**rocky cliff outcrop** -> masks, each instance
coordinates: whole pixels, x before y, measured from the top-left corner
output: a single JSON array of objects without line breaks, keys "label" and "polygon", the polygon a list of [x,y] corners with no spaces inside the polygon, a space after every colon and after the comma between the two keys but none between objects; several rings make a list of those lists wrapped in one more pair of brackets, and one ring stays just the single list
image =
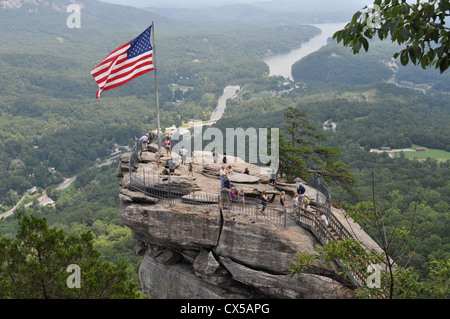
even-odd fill
[{"label": "rocky cliff outcrop", "polygon": [[[288,269],[298,252],[314,253],[319,243],[310,232],[296,225],[286,227],[239,211],[228,210],[210,205],[192,205],[177,201],[169,201],[148,196],[132,189],[128,167],[128,155],[123,155],[119,167],[121,174],[120,206],[118,215],[119,221],[131,228],[133,235],[138,241],[137,253],[144,257],[139,272],[143,292],[155,298],[351,298],[355,295],[350,283],[339,278],[337,266],[324,270],[314,269],[292,278]],[[185,185],[190,183],[193,189],[210,194],[219,194],[220,182],[216,173],[221,165],[216,163],[202,164],[197,160],[194,166],[194,176],[188,176],[188,169],[180,165],[176,170],[176,175]],[[245,188],[249,194],[257,194],[264,189],[277,193],[275,189],[266,183],[268,179],[255,174],[246,181],[239,178],[240,183],[233,183],[238,189]],[[147,158],[135,165],[135,175],[144,172],[160,175],[166,172],[163,164],[159,169],[154,162],[152,152],[143,152],[140,158]],[[231,164],[236,172],[241,172],[249,164],[235,162]],[[257,172],[257,167],[250,167],[250,172]],[[176,176],[172,179],[176,184]]]}]

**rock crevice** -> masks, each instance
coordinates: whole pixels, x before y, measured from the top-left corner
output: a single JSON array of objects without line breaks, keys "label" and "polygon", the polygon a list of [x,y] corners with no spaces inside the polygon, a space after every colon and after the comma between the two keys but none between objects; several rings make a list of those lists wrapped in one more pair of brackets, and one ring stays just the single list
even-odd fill
[{"label": "rock crevice", "polygon": [[[143,257],[139,272],[143,292],[155,298],[182,298],[186,299],[213,298],[353,298],[355,294],[345,283],[334,279],[339,271],[337,266],[330,266],[322,275],[306,273],[291,278],[289,268],[298,252],[315,253],[315,248],[320,244],[310,232],[298,226],[283,227],[261,219],[251,218],[244,214],[208,205],[191,205],[181,202],[173,203],[160,199],[153,198],[131,189],[127,167],[128,158],[124,155],[119,167],[121,179],[120,202],[118,217],[120,222],[131,228],[133,236],[139,242],[137,253]],[[205,165],[205,174],[202,175],[204,164],[194,164],[194,177],[187,178],[187,170],[177,169],[177,173],[186,175],[179,178],[185,188],[189,182],[201,191],[210,193],[219,190],[220,182],[214,173],[213,164]],[[154,171],[160,174],[164,168],[157,168],[150,153],[145,151],[146,163],[138,163],[136,170]],[[260,182],[263,178],[256,176],[259,182],[250,186],[256,193],[268,185]],[[256,171],[258,167],[251,167],[250,170]]]}]

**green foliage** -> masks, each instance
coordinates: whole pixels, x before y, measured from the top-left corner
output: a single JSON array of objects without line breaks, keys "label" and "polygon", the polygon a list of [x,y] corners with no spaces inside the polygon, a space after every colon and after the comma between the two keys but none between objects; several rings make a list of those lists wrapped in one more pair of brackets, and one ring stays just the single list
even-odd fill
[{"label": "green foliage", "polygon": [[374,83],[389,79],[392,75],[392,71],[387,68],[384,62],[388,60],[388,56],[385,51],[371,50],[370,54],[353,55],[347,48],[343,48],[335,45],[329,45],[310,55],[297,62],[292,67],[292,76],[296,81],[317,82],[317,81],[329,83],[346,83],[356,85]]},{"label": "green foliage", "polygon": [[[299,252],[293,264],[289,268],[292,276],[296,276],[308,270],[316,268],[318,273],[323,269],[327,268],[337,260],[340,260],[341,270],[340,275],[347,279],[349,274],[360,272],[359,273],[365,274],[366,281],[356,290],[358,298],[365,299],[403,299],[434,298],[447,299],[450,295],[448,270],[450,261],[433,263],[433,268],[430,272],[429,280],[421,280],[418,274],[413,267],[405,268],[394,265],[390,268],[382,263],[389,258],[385,254],[364,248],[358,241],[348,239],[340,242],[330,242],[320,247],[316,248],[316,252],[311,254],[303,252]],[[369,265],[379,265],[376,267],[370,268]]]},{"label": "green foliage", "polygon": [[[356,190],[362,202],[372,201],[372,170],[376,166],[375,185],[379,209],[385,213],[384,223],[395,237],[401,236],[400,231],[408,229],[408,219],[415,213],[417,239],[413,238],[405,249],[407,258],[400,258],[399,263],[405,270],[401,280],[412,287],[418,279],[434,284],[434,276],[441,278],[442,286],[435,284],[431,296],[446,296],[446,262],[449,257],[450,162],[417,161],[368,153],[369,148],[387,146],[399,149],[413,144],[450,151],[449,98],[440,92],[449,90],[447,75],[435,76],[428,70],[420,72],[409,67],[399,68],[396,79],[430,84],[434,87],[426,95],[377,81],[388,79],[392,74],[385,64],[401,44],[414,45],[406,42],[390,46],[373,38],[377,35],[353,27],[341,36],[347,40],[363,32],[353,48],[372,48],[368,54],[353,56],[345,49],[330,45],[295,65],[293,69],[299,88],[281,98],[252,99],[263,91],[280,91],[284,79],[267,77],[268,67],[256,58],[269,50],[276,52],[287,51],[318,32],[316,28],[303,26],[259,27],[238,23],[212,23],[207,27],[195,21],[176,21],[155,14],[156,41],[162,126],[179,125],[185,119],[207,120],[226,84],[245,85],[246,101],[229,101],[225,116],[216,124],[220,128],[235,127],[248,128],[283,127],[285,109],[295,105],[308,115],[308,123],[316,128],[329,118],[338,125],[336,132],[327,131],[316,149],[318,162],[324,169],[349,175],[345,167],[349,166],[358,183]],[[138,283],[139,256],[135,256],[131,231],[117,222],[118,187],[113,168],[89,169],[97,157],[103,158],[109,154],[114,144],[131,145],[131,138],[155,126],[153,76],[141,77],[104,95],[100,100],[95,100],[96,85],[88,72],[115,48],[134,37],[149,24],[149,13],[129,7],[112,6],[93,0],[83,10],[82,28],[70,30],[65,25],[67,14],[44,6],[35,11],[31,4],[22,10],[1,10],[0,69],[6,76],[0,79],[0,205],[5,212],[18,201],[25,190],[35,185],[43,189],[57,202],[55,207],[20,207],[26,214],[46,218],[50,226],[64,231],[65,236],[78,236],[91,230],[92,245],[101,255],[97,259],[119,265],[123,259],[127,264],[126,273]],[[445,51],[431,41],[434,53],[423,55],[416,48],[407,50],[408,61],[445,67]],[[0,221],[0,229],[12,243],[17,228],[17,214]],[[399,23],[394,39],[404,41],[407,29],[413,37],[421,34],[414,27]],[[67,190],[58,191],[54,188],[64,177],[78,175],[77,181]],[[334,200],[354,204],[356,200],[332,186]],[[395,25],[388,24],[379,34],[396,32]],[[192,88],[184,92],[172,91],[172,84]],[[428,5],[425,17],[433,17],[432,6]],[[310,155],[314,148],[304,146],[302,153]],[[0,285],[6,285],[8,279],[0,274]],[[406,62],[406,53],[397,55],[400,62]],[[362,14],[352,22],[354,26],[364,18]],[[333,166],[337,158],[347,166]],[[373,229],[366,224],[369,234],[376,236]],[[48,172],[47,167],[56,167],[56,173]],[[13,162],[18,157],[25,165]],[[404,1],[392,7],[402,8]],[[396,254],[399,248],[395,245],[391,247]],[[402,12],[390,11],[392,17]],[[431,30],[428,23],[421,30]],[[425,36],[437,36],[434,31]],[[435,6],[435,13],[443,8]],[[333,161],[323,160],[328,155]]]},{"label": "green foliage", "polygon": [[[140,294],[136,289],[137,285],[127,278],[126,269],[126,264],[121,262],[115,265],[108,262],[99,261],[99,253],[93,249],[93,235],[88,232],[84,232],[79,235],[64,235],[62,230],[48,227],[46,220],[20,214],[18,218],[19,228],[15,241],[5,237],[0,238],[0,288],[2,298],[36,299],[75,298],[93,298],[98,299],[121,298],[137,298]],[[78,265],[81,271],[80,288],[69,288],[67,282],[68,274],[67,269],[70,265]]]},{"label": "green foliage", "polygon": [[365,7],[366,12],[359,11],[355,13],[350,23],[346,25],[344,29],[336,32],[332,37],[346,46],[351,47],[354,54],[359,53],[362,48],[367,52],[369,48],[369,40],[377,36],[381,41],[388,38],[402,46],[402,49],[394,54],[394,58],[400,57],[401,64],[406,65],[410,62],[423,68],[434,66],[442,73],[446,71],[450,65],[449,54],[448,29],[445,25],[445,20],[448,15],[450,4],[447,0],[432,0],[425,2],[419,1],[412,3],[405,0],[375,0],[372,8]]},{"label": "green foliage", "polygon": [[[0,41],[0,73],[11,75],[0,79],[0,203],[7,206],[9,189],[22,193],[34,185],[45,188],[60,181],[63,176],[71,176],[90,165],[98,158],[103,158],[111,152],[114,144],[131,145],[133,137],[156,127],[155,100],[155,89],[153,84],[153,73],[136,79],[103,95],[99,100],[94,99],[97,86],[89,71],[118,46],[134,37],[148,25],[148,12],[128,7],[112,6],[96,1],[86,3],[83,9],[83,20],[81,29],[69,29],[66,25],[67,13],[56,11],[44,5],[27,4],[24,8],[11,10],[1,9],[0,29],[3,35]],[[233,24],[234,33],[228,28],[219,28],[213,22],[207,32],[203,25],[195,24],[189,30],[182,22],[172,21],[155,16],[158,77],[158,85],[161,113],[161,126],[181,125],[184,119],[207,120],[216,106],[218,97],[227,83],[244,79],[259,78],[269,71],[267,65],[257,59],[270,49],[274,52],[285,51],[297,46],[319,32],[317,28],[310,26],[262,27],[242,28],[239,22]],[[182,85],[192,88],[180,96],[180,92],[174,92],[168,87],[173,84]],[[19,158],[25,166],[15,167],[9,163],[15,158]],[[57,174],[52,174],[47,171],[47,167],[55,167]],[[127,19],[119,18],[127,13]]]},{"label": "green foliage", "polygon": [[431,297],[442,299],[450,299],[450,259],[446,261],[438,261],[432,262],[431,266],[430,275],[431,280],[430,280],[425,283],[425,287],[426,291],[429,291]]},{"label": "green foliage", "polygon": [[[237,101],[229,101],[224,117],[216,124],[218,128],[235,127],[263,127],[282,128],[285,124],[284,112],[289,107],[294,105],[308,115],[307,119],[309,124],[319,128],[328,119],[336,123],[336,131],[325,131],[326,140],[319,145],[339,148],[341,155],[339,160],[349,167],[357,182],[354,192],[358,195],[358,200],[343,192],[341,188],[331,184],[332,199],[343,207],[349,204],[356,205],[358,201],[369,202],[373,200],[372,187],[374,181],[378,209],[384,213],[384,223],[397,237],[400,231],[410,228],[409,219],[415,214],[415,237],[405,248],[404,253],[397,262],[402,267],[412,266],[423,281],[429,274],[431,261],[446,261],[450,256],[449,220],[450,194],[450,177],[449,162],[440,162],[430,159],[423,161],[409,160],[403,156],[391,158],[386,154],[369,153],[370,148],[388,146],[395,148],[411,147],[411,142],[421,141],[429,147],[433,145],[443,149],[450,144],[448,124],[450,106],[448,98],[435,94],[424,94],[382,83],[360,86],[317,83],[311,86],[309,81],[307,91],[300,88],[280,98],[265,98],[261,100]],[[255,92],[267,90],[272,83],[268,81],[246,86],[243,91]],[[377,232],[366,223],[362,223],[369,234],[374,237],[378,236]],[[394,244],[391,248],[394,254],[399,254],[400,246]],[[286,135],[284,140],[279,142],[289,145],[290,138]],[[372,170],[376,173],[372,182]]]},{"label": "green foliage", "polygon": [[288,107],[284,114],[287,119],[285,129],[281,132],[279,152],[280,156],[280,165],[279,170],[288,179],[292,179],[299,177],[304,180],[308,180],[311,175],[317,175],[332,183],[339,185],[352,194],[356,182],[348,166],[338,160],[341,154],[338,148],[320,145],[326,140],[324,133],[318,133],[316,128],[309,123],[305,113],[294,107]]}]

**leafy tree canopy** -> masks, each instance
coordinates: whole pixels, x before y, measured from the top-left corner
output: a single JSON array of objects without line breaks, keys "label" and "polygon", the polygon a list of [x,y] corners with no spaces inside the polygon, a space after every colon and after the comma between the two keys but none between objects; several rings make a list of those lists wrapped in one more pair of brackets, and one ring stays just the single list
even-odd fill
[{"label": "leafy tree canopy", "polygon": [[342,155],[338,148],[322,145],[326,138],[323,133],[317,133],[317,129],[312,125],[308,121],[305,113],[294,107],[291,106],[286,109],[285,116],[287,120],[285,129],[281,131],[280,148],[280,170],[289,179],[293,179],[299,177],[306,181],[312,175],[317,175],[323,178],[327,181],[338,185],[342,187],[351,194],[354,194],[352,190],[356,185],[356,180],[350,171],[350,167],[337,159]]},{"label": "leafy tree canopy", "polygon": [[449,54],[449,45],[448,38],[450,30],[444,23],[449,14],[450,6],[450,0],[435,0],[410,2],[406,0],[376,0],[372,7],[364,7],[365,12],[359,11],[354,14],[351,22],[346,25],[344,29],[338,31],[332,36],[336,40],[353,49],[353,53],[359,53],[362,47],[367,52],[369,48],[369,40],[377,36],[381,41],[390,37],[392,41],[398,43],[402,49],[394,54],[394,58],[400,57],[401,65],[406,65],[410,62],[423,68],[433,66],[442,73],[447,70],[450,65]]},{"label": "leafy tree canopy", "polygon": [[[41,219],[31,216],[19,215],[19,228],[16,239],[12,240],[4,236],[0,238],[0,298],[29,299],[53,299],[57,298],[68,299],[90,298],[97,299],[122,298],[137,298],[140,293],[136,288],[137,285],[127,278],[125,262],[114,265],[99,260],[99,254],[93,247],[93,235],[88,231],[78,236],[72,235],[65,236],[62,230],[48,227],[45,218]],[[80,271],[79,286],[74,288],[70,279],[71,275],[70,265],[77,265]]]}]

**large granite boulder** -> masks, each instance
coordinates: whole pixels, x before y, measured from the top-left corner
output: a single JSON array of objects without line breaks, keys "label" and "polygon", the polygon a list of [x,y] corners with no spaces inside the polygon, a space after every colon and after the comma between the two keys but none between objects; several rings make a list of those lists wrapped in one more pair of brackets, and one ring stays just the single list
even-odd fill
[{"label": "large granite boulder", "polygon": [[211,248],[216,246],[219,238],[221,226],[221,215],[218,209],[211,207],[202,207],[183,205],[170,205],[166,203],[152,205],[148,204],[127,203],[121,202],[119,209],[119,213],[118,220],[132,229],[134,237],[144,242],[172,248],[183,249],[192,249]]},{"label": "large granite boulder", "polygon": [[317,243],[314,237],[309,233],[298,227],[294,227],[284,228],[261,219],[249,219],[248,216],[235,214],[225,211],[223,214],[224,221],[218,243],[214,250],[217,255],[230,258],[235,261],[253,268],[263,269],[271,273],[288,274],[288,268],[292,263],[293,259],[299,251],[313,253]]},{"label": "large granite boulder", "polygon": [[[230,181],[238,183],[268,183],[270,179],[270,174],[266,173],[266,170],[258,166],[252,164],[242,163],[225,164],[215,163],[203,164],[203,169],[201,173],[207,176],[214,178],[219,178],[219,171],[222,166],[225,167],[232,166],[233,173],[230,177]],[[250,173],[246,174],[243,173],[246,167],[248,168]]]},{"label": "large granite boulder", "polygon": [[298,276],[292,277],[289,275],[279,275],[257,270],[247,267],[228,258],[220,258],[221,262],[230,273],[233,279],[246,285],[254,287],[272,298],[287,299],[342,299],[353,298],[355,295],[354,291],[350,289],[333,279],[328,277],[305,273]]},{"label": "large granite boulder", "polygon": [[[143,292],[154,298],[181,298],[185,299],[206,298],[354,298],[354,291],[348,287],[349,283],[338,276],[339,270],[337,265],[327,266],[326,270],[312,269],[298,276],[290,277],[289,268],[298,252],[314,253],[316,247],[320,245],[310,231],[296,225],[287,227],[248,215],[244,212],[236,212],[222,209],[217,205],[218,187],[218,174],[221,164],[197,164],[196,168],[203,172],[195,178],[191,176],[158,176],[158,182],[152,186],[163,190],[169,177],[172,189],[180,190],[182,196],[170,200],[142,194],[136,184],[136,179],[144,179],[149,182],[150,175],[163,173],[155,168],[151,152],[147,151],[141,153],[148,154],[148,163],[138,162],[131,175],[127,167],[129,157],[123,156],[119,165],[120,203],[117,219],[132,230],[132,235],[138,242],[137,253],[143,257],[139,272]],[[247,195],[257,197],[264,190],[273,196],[277,195],[280,191],[267,184],[269,177],[251,168],[255,173],[244,177],[248,179],[232,182],[236,186],[245,188]],[[244,169],[246,164],[236,162],[232,164],[237,177],[241,178],[239,169]],[[292,189],[294,185],[285,185],[286,188]],[[130,175],[133,179],[130,183]]]}]

